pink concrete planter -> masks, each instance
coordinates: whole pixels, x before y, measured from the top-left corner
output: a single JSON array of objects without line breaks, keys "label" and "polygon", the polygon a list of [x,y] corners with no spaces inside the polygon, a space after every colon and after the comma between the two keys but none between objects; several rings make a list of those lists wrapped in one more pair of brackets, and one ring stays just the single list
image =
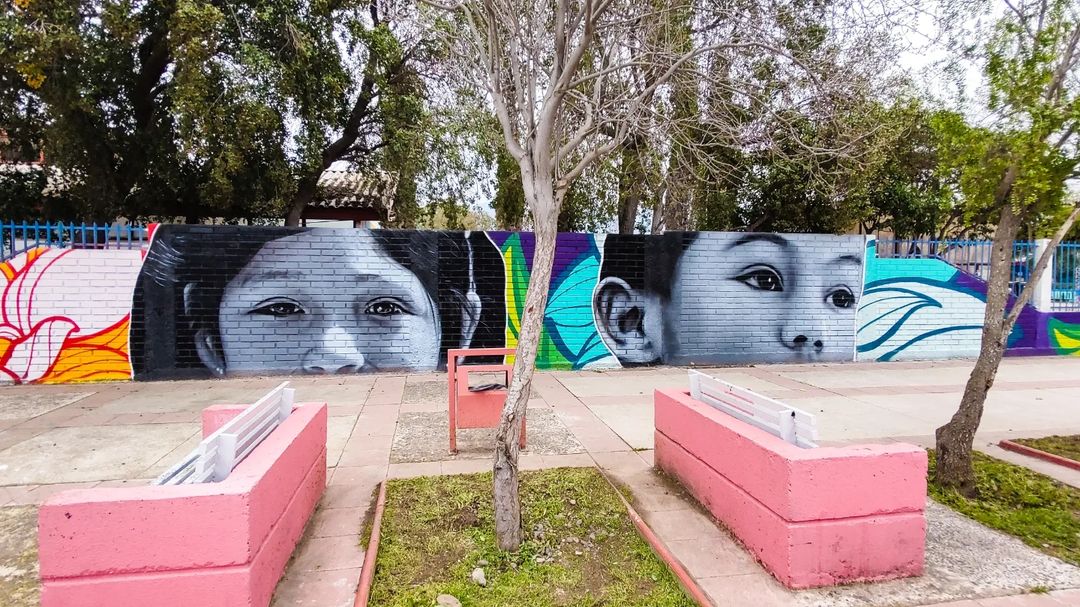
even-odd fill
[{"label": "pink concrete planter", "polygon": [[[325,404],[302,404],[220,483],[88,489],[62,492],[48,499],[39,510],[40,573],[43,584],[42,607],[105,607],[147,605],[158,607],[219,607],[266,606],[304,528],[326,486],[327,409]],[[211,432],[241,410],[239,406],[217,406],[204,411],[204,435]]]},{"label": "pink concrete planter", "polygon": [[671,390],[655,391],[655,461],[658,466],[675,477],[762,562],[766,569],[789,588],[805,588],[920,575],[924,565],[927,454],[917,446],[897,444],[802,449],[695,400],[686,392]]}]

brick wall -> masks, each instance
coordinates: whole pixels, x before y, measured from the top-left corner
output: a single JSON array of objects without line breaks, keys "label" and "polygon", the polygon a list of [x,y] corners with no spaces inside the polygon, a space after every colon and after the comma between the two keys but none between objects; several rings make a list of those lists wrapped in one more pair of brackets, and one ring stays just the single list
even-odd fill
[{"label": "brick wall", "polygon": [[[3,263],[5,323],[0,328],[0,372],[11,382],[48,382],[127,378],[154,379],[252,373],[361,372],[440,369],[449,348],[515,345],[532,264],[534,241],[530,233],[389,231],[165,225],[158,229],[149,252],[131,251],[38,250]],[[968,357],[978,354],[985,285],[941,260],[876,259],[873,243],[856,236],[687,232],[653,236],[564,234],[558,236],[551,288],[537,363],[540,368],[585,369],[653,364],[729,364]],[[1009,344],[1016,353],[1075,353],[1076,319],[1026,311]]]},{"label": "brick wall", "polygon": [[0,265],[4,285],[2,306],[4,321],[0,328],[0,379],[18,383],[57,383],[125,379],[131,375],[128,357],[128,330],[131,295],[141,263],[141,253],[137,250],[85,250],[40,248],[17,256]]}]

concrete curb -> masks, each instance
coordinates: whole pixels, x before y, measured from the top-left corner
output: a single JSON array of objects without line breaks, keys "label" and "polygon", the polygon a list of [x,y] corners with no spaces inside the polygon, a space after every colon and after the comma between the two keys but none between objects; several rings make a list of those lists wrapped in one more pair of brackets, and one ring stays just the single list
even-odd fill
[{"label": "concrete curb", "polygon": [[380,539],[382,517],[385,505],[386,493],[386,481],[381,481],[373,519],[371,536],[369,540],[354,602],[354,607],[367,607],[370,595],[370,591],[373,579]]},{"label": "concrete curb", "polygon": [[1024,455],[1039,459],[1075,470],[1080,471],[1080,462],[1031,447],[1014,442],[1010,440],[1003,440],[998,443],[1001,448]]},{"label": "concrete curb", "polygon": [[634,523],[640,535],[649,543],[651,548],[665,563],[674,574],[683,587],[699,607],[715,607],[711,601],[689,573],[667,548],[625,497],[620,492],[618,487],[598,465],[597,469],[613,489],[623,503],[631,519]]}]

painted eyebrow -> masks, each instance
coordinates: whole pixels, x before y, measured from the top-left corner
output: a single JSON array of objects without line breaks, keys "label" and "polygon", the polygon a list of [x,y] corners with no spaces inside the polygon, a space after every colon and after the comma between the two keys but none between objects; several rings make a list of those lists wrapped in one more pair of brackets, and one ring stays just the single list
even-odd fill
[{"label": "painted eyebrow", "polygon": [[837,261],[847,263],[852,263],[860,266],[862,262],[861,258],[855,255],[844,255],[836,258],[834,261]]},{"label": "painted eyebrow", "polygon": [[[244,276],[239,286],[247,286],[250,282],[258,280],[286,280],[296,278],[304,278],[302,273],[295,272],[289,269],[275,269],[271,270],[264,270]],[[355,282],[385,282],[392,285],[392,282],[387,280],[382,275],[367,273],[359,273],[351,275],[351,279]]]},{"label": "painted eyebrow", "polygon": [[783,248],[787,248],[789,244],[788,240],[783,237],[776,234],[766,233],[750,233],[741,237],[735,242],[727,247],[728,250],[741,245],[759,241],[768,242]]}]

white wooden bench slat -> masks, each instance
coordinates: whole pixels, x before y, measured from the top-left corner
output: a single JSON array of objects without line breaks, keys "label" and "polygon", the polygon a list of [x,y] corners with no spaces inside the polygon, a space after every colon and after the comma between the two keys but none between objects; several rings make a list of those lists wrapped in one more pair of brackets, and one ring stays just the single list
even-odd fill
[{"label": "white wooden bench slat", "polygon": [[764,430],[792,444],[806,448],[817,447],[818,433],[814,416],[808,413],[775,400],[694,370],[689,370],[689,377],[692,397],[739,420]]},{"label": "white wooden bench slat", "polygon": [[202,440],[194,451],[153,481],[153,485],[170,485],[221,481],[275,429],[292,411],[295,390],[288,388],[288,382],[283,382],[216,431]]}]

